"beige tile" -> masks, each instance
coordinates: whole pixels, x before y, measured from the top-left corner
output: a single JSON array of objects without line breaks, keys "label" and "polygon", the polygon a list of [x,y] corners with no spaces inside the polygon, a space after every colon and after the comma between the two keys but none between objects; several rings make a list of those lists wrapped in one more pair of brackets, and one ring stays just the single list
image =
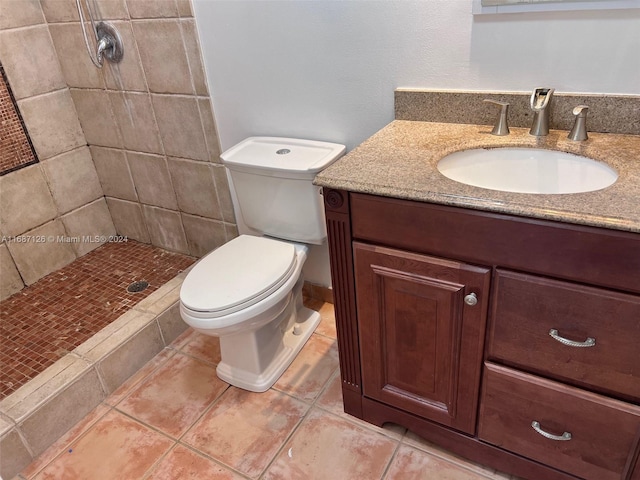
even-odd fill
[{"label": "beige tile", "polygon": [[204,411],[210,405],[227,389],[228,384],[217,378],[214,367],[191,357],[179,353],[173,356],[135,389],[128,397],[118,404],[117,408],[131,416],[175,438],[180,437],[196,420]]},{"label": "beige tile", "polygon": [[198,104],[207,147],[209,152],[209,156],[208,160],[213,163],[221,163],[219,138],[210,100],[209,98],[198,98]]},{"label": "beige tile", "polygon": [[[146,78],[150,91],[155,93],[194,94],[187,56],[183,42],[180,25],[177,19],[170,20],[154,20],[133,22],[133,29]],[[157,2],[162,5],[167,2]],[[165,67],[171,64],[171,68]]]},{"label": "beige tile", "polygon": [[207,161],[209,157],[198,110],[197,100],[193,97],[170,95],[161,95],[153,94],[152,100],[163,144],[167,155],[182,158]]},{"label": "beige tile", "polygon": [[222,166],[214,165],[213,170],[220,209],[221,217],[227,222],[235,223],[235,216],[231,194],[227,175],[226,168]]},{"label": "beige tile", "polygon": [[7,246],[3,243],[0,247],[0,271],[2,271],[2,275],[0,275],[0,301],[5,299],[15,293],[21,290],[24,286],[23,282],[12,258]]},{"label": "beige tile", "polygon": [[69,87],[90,88],[103,88],[104,84],[100,70],[94,66],[86,50],[84,39],[79,23],[59,23],[48,25],[60,65],[64,79]]},{"label": "beige tile", "polygon": [[182,343],[176,346],[177,349],[186,354],[212,364],[217,365],[220,361],[220,343],[218,337],[209,336],[193,330],[190,330],[188,335],[182,339]]},{"label": "beige tile", "polygon": [[188,59],[194,89],[197,95],[208,95],[208,93],[198,36],[196,28],[195,20],[191,19],[187,19],[180,22],[184,44]]},{"label": "beige tile", "polygon": [[153,115],[153,111],[149,95],[146,93],[124,92],[110,92],[109,95],[116,121],[120,129],[124,147],[130,150],[161,154],[163,153],[158,129]]},{"label": "beige tile", "polygon": [[141,153],[127,152],[127,158],[139,200],[144,204],[162,207],[174,210],[178,210],[178,204],[167,165],[167,162],[164,156],[145,154]]},{"label": "beige tile", "polygon": [[113,21],[112,24],[119,33],[126,50],[122,60],[118,63],[105,62],[102,71],[107,88],[120,91],[147,91],[147,86],[131,25],[130,21]]},{"label": "beige tile", "polygon": [[287,441],[277,458],[268,469],[262,478],[269,480],[288,478],[302,478],[311,480],[336,479],[336,472],[340,472],[340,478],[351,479],[380,479],[397,446],[397,441],[350,423],[327,412],[315,409],[308,414],[290,440]]},{"label": "beige tile", "polygon": [[225,243],[226,239],[224,224],[219,221],[197,216],[183,214],[181,215],[190,254],[197,257],[201,257],[212,251]]},{"label": "beige tile", "polygon": [[104,195],[126,200],[136,201],[138,200],[130,170],[123,150],[95,146],[91,146],[90,150],[96,170]]},{"label": "beige tile", "polygon": [[103,90],[71,89],[71,93],[77,112],[78,118],[82,126],[87,144],[94,145],[122,148],[122,141],[120,137],[119,130],[113,115],[108,93]]},{"label": "beige tile", "polygon": [[286,395],[272,390],[262,393],[254,393],[230,387],[219,400],[194,426],[181,440],[217,460],[253,478],[257,477],[266,467],[303,416],[308,408],[305,404]]},{"label": "beige tile", "polygon": [[338,356],[337,341],[332,339],[313,334],[289,367],[278,380],[273,387],[305,401],[313,401],[318,395],[327,382],[338,368]]},{"label": "beige tile", "polygon": [[[75,0],[40,0],[41,2],[43,11],[47,21],[51,23],[58,22],[66,22],[79,21],[79,17]],[[86,9],[82,11],[86,13]]]},{"label": "beige tile", "polygon": [[44,18],[41,6],[39,0],[3,0],[0,10],[0,30],[44,23]]},{"label": "beige tile", "polygon": [[180,17],[192,17],[193,15],[191,4],[190,0],[177,0],[177,4],[178,10]]},{"label": "beige tile", "polygon": [[107,197],[106,201],[117,233],[126,237],[146,243],[150,243],[150,238],[142,214],[142,210],[139,203],[122,200],[115,198]]},{"label": "beige tile", "polygon": [[112,411],[103,417],[65,451],[61,452],[59,456],[35,477],[38,480],[80,480],[89,479],[93,480],[138,479],[171,448],[173,442],[163,435],[148,428],[116,411]]},{"label": "beige tile", "polygon": [[158,316],[157,320],[165,346],[170,344],[185,331],[189,327],[182,319],[179,312],[179,304],[177,301],[174,305]]},{"label": "beige tile", "polygon": [[181,253],[188,253],[188,247],[179,212],[146,205],[143,205],[143,214],[151,240],[151,244],[173,251]]},{"label": "beige tile", "polygon": [[4,478],[8,479],[12,478],[16,475],[27,465],[32,461],[32,457],[27,447],[15,428],[14,428],[0,438],[0,449],[2,461],[0,463],[0,478]]},{"label": "beige tile", "polygon": [[48,180],[50,189],[59,212],[63,214],[104,196],[89,148],[85,146],[57,156],[42,162],[42,168]]},{"label": "beige tile", "polygon": [[169,157],[167,161],[179,208],[183,212],[210,218],[222,219],[219,209],[213,172],[210,164],[206,163]]},{"label": "beige tile", "polygon": [[[18,104],[31,139],[40,161],[87,144],[69,89],[65,89],[48,94],[21,100]],[[50,119],[56,119],[55,123]]]},{"label": "beige tile", "polygon": [[72,441],[79,437],[109,411],[109,406],[99,405],[77,423],[68,431],[57,440],[50,446],[21,472],[24,477],[29,478],[34,476],[47,465],[63,450],[67,450]]},{"label": "beige tile", "polygon": [[385,477],[385,480],[419,480],[433,478],[440,478],[450,480],[478,480],[487,478],[463,469],[455,465],[416,449],[403,445],[401,445]]},{"label": "beige tile", "polygon": [[221,480],[241,480],[245,478],[221,466],[201,455],[181,445],[177,445],[152,471],[147,480],[171,480],[194,479]]},{"label": "beige tile", "polygon": [[178,12],[175,0],[164,0],[160,1],[156,0],[127,0],[129,11],[132,18],[150,18],[173,17],[177,16]]},{"label": "beige tile", "polygon": [[237,225],[225,223],[225,231],[227,239],[228,242],[239,235],[237,227]]},{"label": "beige tile", "polygon": [[13,242],[7,246],[26,285],[30,285],[46,275],[72,262],[76,257],[72,245],[61,240],[67,237],[62,222],[58,219],[24,233],[33,240],[28,243],[19,243]]},{"label": "beige tile", "polygon": [[151,313],[158,315],[175,305],[179,298],[179,294],[182,283],[186,275],[186,271],[177,275],[169,281],[165,283],[148,297],[138,303],[134,308],[140,311]]},{"label": "beige tile", "polygon": [[156,323],[152,322],[133,335],[120,345],[112,350],[100,361],[98,367],[103,381],[108,393],[112,392],[133,375],[164,348],[164,344],[161,337]]},{"label": "beige tile", "polygon": [[58,213],[40,165],[36,164],[10,173],[0,177],[0,228],[4,235],[19,235],[54,218]]},{"label": "beige tile", "polygon": [[97,9],[96,16],[100,19],[105,20],[128,19],[129,15],[125,0],[100,0],[94,3]]},{"label": "beige tile", "polygon": [[363,421],[345,413],[343,405],[342,388],[341,378],[338,372],[331,380],[316,402],[317,406],[360,426],[377,432],[398,440],[402,438],[406,431],[405,428],[395,424],[389,423],[384,424],[382,428]]},{"label": "beige tile", "polygon": [[108,241],[108,239],[116,234],[115,228],[108,208],[105,199],[102,197],[97,200],[69,213],[61,218],[76,254],[79,257],[93,250]]},{"label": "beige tile", "polygon": [[11,85],[13,93],[16,99],[20,99],[65,88],[66,85],[48,29],[45,24],[32,27],[14,30],[7,30],[0,32],[0,55],[4,69]]},{"label": "beige tile", "polygon": [[39,455],[99,404],[105,397],[96,370],[92,368],[87,370],[75,381],[67,385],[64,389],[48,400],[45,404],[30,415],[21,424],[21,430],[35,456]]}]

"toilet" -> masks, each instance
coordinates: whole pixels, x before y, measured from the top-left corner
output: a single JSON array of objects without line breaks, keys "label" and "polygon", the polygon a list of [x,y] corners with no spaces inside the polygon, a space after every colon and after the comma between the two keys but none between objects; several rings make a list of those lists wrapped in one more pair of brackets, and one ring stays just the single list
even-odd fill
[{"label": "toilet", "polygon": [[255,235],[243,234],[204,256],[186,276],[180,291],[180,313],[184,321],[196,331],[220,338],[221,360],[216,369],[218,377],[233,385],[250,391],[261,392],[268,390],[291,363],[320,322],[320,314],[302,305],[303,267],[311,244],[322,244],[326,238],[326,232],[321,190],[312,184],[314,176],[345,153],[345,146],[326,142],[272,137],[251,137],[222,153],[221,158],[229,172],[239,208],[237,214]]}]

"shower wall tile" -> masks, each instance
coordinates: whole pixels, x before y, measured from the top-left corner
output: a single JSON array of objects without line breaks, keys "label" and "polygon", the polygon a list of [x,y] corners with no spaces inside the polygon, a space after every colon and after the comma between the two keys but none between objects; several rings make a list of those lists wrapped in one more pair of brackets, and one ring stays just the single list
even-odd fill
[{"label": "shower wall tile", "polygon": [[21,471],[23,466],[29,464],[33,459],[27,447],[24,443],[17,430],[14,428],[0,438],[0,450],[2,453],[2,461],[0,464],[0,478],[11,479]]},{"label": "shower wall tile", "polygon": [[114,21],[113,24],[120,34],[125,49],[125,53],[120,63],[114,64],[107,62],[102,70],[107,88],[120,91],[147,91],[147,86],[131,25],[130,21]]},{"label": "shower wall tile", "polygon": [[128,152],[127,157],[140,202],[145,204],[177,210],[178,204],[170,176],[165,157],[156,155]]},{"label": "shower wall tile", "polygon": [[124,149],[162,154],[163,151],[158,129],[154,117],[150,98],[148,93],[118,92],[109,92],[109,95],[116,121],[121,131]]},{"label": "shower wall tile", "polygon": [[151,243],[151,242],[142,213],[141,205],[136,202],[132,202],[111,197],[107,197],[106,200],[117,234],[146,243]]},{"label": "shower wall tile", "polygon": [[42,226],[27,232],[24,234],[39,240],[27,243],[19,243],[13,242],[8,244],[9,250],[26,285],[31,285],[44,276],[72,262],[76,257],[71,244],[60,240],[68,237],[61,221],[57,219]]},{"label": "shower wall tile", "polygon": [[54,201],[60,213],[63,214],[104,196],[99,180],[89,149],[85,146],[51,158],[42,163],[42,167],[47,178]]},{"label": "shower wall tile", "polygon": [[152,100],[158,124],[166,155],[205,161],[209,160],[208,153],[196,98],[176,95],[162,95],[152,94]]},{"label": "shower wall tile", "polygon": [[122,148],[122,141],[119,134],[119,130],[113,116],[108,92],[101,90],[75,89],[71,89],[71,94],[77,110],[77,115],[85,135],[86,141],[89,145],[97,145],[111,147]]},{"label": "shower wall tile", "polygon": [[198,98],[198,104],[201,121],[205,136],[205,141],[208,151],[208,161],[215,163],[221,163],[219,140],[211,103],[209,98]]},{"label": "shower wall tile", "polygon": [[58,213],[40,165],[36,164],[0,177],[0,219],[0,229],[4,235],[19,235],[55,218]]},{"label": "shower wall tile", "polygon": [[146,205],[143,205],[143,214],[151,239],[151,243],[156,246],[181,253],[188,253],[188,247],[181,219],[179,212]]},{"label": "shower wall tile", "polygon": [[[86,142],[71,95],[68,89],[64,89],[48,94],[25,99],[18,102],[23,118],[40,161],[87,144]],[[50,119],[56,119],[55,123]]]},{"label": "shower wall tile", "polygon": [[79,257],[93,250],[106,242],[108,239],[116,234],[115,227],[105,200],[103,197],[94,202],[86,205],[62,217],[62,221],[69,237],[81,240],[71,243],[76,255]]},{"label": "shower wall tile", "polygon": [[129,14],[125,0],[99,0],[95,2],[97,10],[97,18],[104,20],[112,20],[129,19]]},{"label": "shower wall tile", "polygon": [[158,316],[156,320],[160,329],[165,345],[169,345],[185,331],[187,330],[188,326],[182,319],[179,310],[179,302],[175,302],[172,306],[163,313]]},{"label": "shower wall tile", "polygon": [[198,37],[196,29],[195,20],[191,19],[181,20],[180,24],[182,29],[183,40],[189,63],[190,70],[194,88],[197,95],[208,95],[208,93],[202,60],[198,41]]},{"label": "shower wall tile", "polygon": [[44,23],[44,18],[42,9],[38,0],[3,0],[0,10],[0,30],[39,24]]},{"label": "shower wall tile", "polygon": [[61,89],[66,87],[64,79],[47,25],[40,25],[27,28],[12,30],[7,30],[0,32],[0,56],[12,89],[17,100]]},{"label": "shower wall tile", "polygon": [[189,249],[189,254],[196,257],[201,257],[212,251],[227,242],[225,228],[225,226],[223,222],[202,217],[190,215],[182,213],[182,220],[186,236]]},{"label": "shower wall tile", "polygon": [[180,17],[192,17],[193,15],[191,4],[190,0],[176,0],[178,11]]},{"label": "shower wall tile", "polygon": [[[156,20],[133,22],[133,28],[150,92],[157,93],[192,94],[194,90],[192,84],[187,56],[184,46],[179,21],[175,19],[169,20]],[[168,2],[156,2],[160,5]],[[172,68],[167,68],[168,64]]]},{"label": "shower wall tile", "polygon": [[161,1],[155,0],[127,0],[127,4],[131,17],[136,19],[145,18],[177,17],[178,13],[178,8],[174,0],[165,0]]},{"label": "shower wall tile", "polygon": [[137,201],[138,199],[124,150],[93,146],[90,149],[93,160],[102,188],[104,195],[126,200]]},{"label": "shower wall tile", "polygon": [[213,165],[213,171],[219,203],[221,216],[227,222],[235,223],[235,215],[233,207],[233,201],[230,192],[230,190],[226,168],[221,165]]},{"label": "shower wall tile", "polygon": [[[70,22],[74,21],[78,22],[79,18],[77,10],[76,0],[40,0],[41,6],[48,23],[59,22]],[[86,12],[85,8],[82,12]],[[82,5],[85,2],[81,2]]]},{"label": "shower wall tile", "polygon": [[104,82],[100,70],[95,67],[91,61],[87,51],[80,25],[75,23],[62,23],[49,25],[49,29],[61,68],[64,79],[69,87],[90,88],[104,88]]},{"label": "shower wall tile", "polygon": [[23,288],[24,284],[17,269],[6,244],[3,243],[0,247],[0,270],[2,273],[0,276],[0,301],[5,299]]},{"label": "shower wall tile", "polygon": [[168,164],[180,211],[205,217],[221,219],[220,212],[212,169],[210,164],[206,163],[174,158],[168,158]]}]

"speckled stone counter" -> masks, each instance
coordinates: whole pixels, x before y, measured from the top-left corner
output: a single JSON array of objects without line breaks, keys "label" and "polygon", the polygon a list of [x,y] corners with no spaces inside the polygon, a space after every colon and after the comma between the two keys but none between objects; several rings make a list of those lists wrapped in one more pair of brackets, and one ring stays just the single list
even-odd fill
[{"label": "speckled stone counter", "polygon": [[[372,194],[565,222],[636,232],[640,232],[640,136],[630,135],[590,133],[587,142],[569,141],[565,130],[552,130],[547,137],[532,137],[525,128],[512,128],[510,135],[503,137],[490,135],[491,126],[395,120],[318,175],[314,182],[320,186]],[[526,194],[497,191],[465,185],[446,178],[436,168],[438,161],[446,155],[460,150],[495,147],[522,147],[558,150],[581,155],[607,163],[618,172],[619,178],[612,186],[593,192],[570,194]]]}]

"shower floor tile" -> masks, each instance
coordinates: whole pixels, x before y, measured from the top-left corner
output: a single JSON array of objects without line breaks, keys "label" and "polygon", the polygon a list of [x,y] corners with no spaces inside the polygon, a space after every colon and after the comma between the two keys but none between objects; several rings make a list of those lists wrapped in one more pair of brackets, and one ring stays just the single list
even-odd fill
[{"label": "shower floor tile", "polygon": [[[195,258],[166,251],[156,247],[130,240],[126,242],[105,244],[63,268],[48,275],[0,303],[0,399],[7,396],[105,327],[172,278],[195,262]],[[144,291],[131,293],[126,290],[131,283],[143,280],[150,284]]]}]

